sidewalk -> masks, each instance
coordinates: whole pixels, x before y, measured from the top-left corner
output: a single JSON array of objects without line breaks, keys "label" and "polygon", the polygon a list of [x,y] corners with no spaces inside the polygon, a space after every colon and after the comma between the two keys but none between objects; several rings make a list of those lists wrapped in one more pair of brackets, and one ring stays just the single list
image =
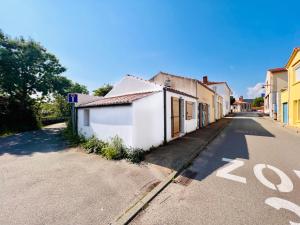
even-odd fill
[{"label": "sidewalk", "polygon": [[147,166],[156,177],[160,177],[161,182],[159,182],[152,186],[152,189],[148,189],[141,197],[132,202],[115,221],[113,224],[116,225],[126,224],[137,215],[140,210],[141,210],[158,194],[185,168],[197,157],[199,153],[203,151],[208,143],[209,143],[231,122],[232,118],[227,117],[194,132],[188,134],[152,151],[147,154],[142,164]]},{"label": "sidewalk", "polygon": [[180,170],[184,165],[188,163],[191,158],[196,154],[201,152],[208,141],[212,138],[229,123],[233,119],[229,118],[224,118],[204,128],[202,128],[186,135],[173,141],[172,141],[165,145],[157,148],[146,155],[143,163],[147,165],[150,169],[154,169],[160,171],[161,175],[166,176],[170,174],[171,172]]},{"label": "sidewalk", "polygon": [[300,128],[294,127],[283,123],[276,120],[274,120],[271,118],[267,116],[263,116],[262,118],[267,120],[275,124],[279,127],[281,127],[281,128],[286,130],[288,132],[292,134],[295,134],[300,135]]}]

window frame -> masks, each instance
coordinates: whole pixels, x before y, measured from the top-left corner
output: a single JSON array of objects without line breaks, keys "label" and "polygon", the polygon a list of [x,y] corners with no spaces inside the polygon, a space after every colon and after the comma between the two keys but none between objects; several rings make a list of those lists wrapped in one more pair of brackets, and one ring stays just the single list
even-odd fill
[{"label": "window frame", "polygon": [[[195,119],[195,102],[189,101],[185,101],[185,118],[186,120],[190,120]],[[190,108],[191,112],[189,113],[188,111]],[[191,108],[188,107],[189,104]]]},{"label": "window frame", "polygon": [[83,125],[87,127],[90,126],[90,109],[84,109],[83,116]]},{"label": "window frame", "polygon": [[294,71],[294,83],[300,83],[300,64],[299,64],[295,66]]}]

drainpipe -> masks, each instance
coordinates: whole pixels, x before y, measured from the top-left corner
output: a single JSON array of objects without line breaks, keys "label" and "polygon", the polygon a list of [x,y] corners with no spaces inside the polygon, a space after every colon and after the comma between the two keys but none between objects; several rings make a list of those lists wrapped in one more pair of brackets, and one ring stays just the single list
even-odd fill
[{"label": "drainpipe", "polygon": [[168,143],[167,142],[167,117],[166,113],[167,115],[166,100],[166,89],[164,86],[163,91],[163,96],[164,112],[164,144]]}]

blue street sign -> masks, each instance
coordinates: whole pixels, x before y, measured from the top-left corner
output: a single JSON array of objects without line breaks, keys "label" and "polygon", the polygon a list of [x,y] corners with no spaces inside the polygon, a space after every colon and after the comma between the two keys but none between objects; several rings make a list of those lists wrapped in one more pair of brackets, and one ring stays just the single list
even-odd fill
[{"label": "blue street sign", "polygon": [[77,103],[78,101],[78,95],[73,93],[69,93],[68,96],[68,102],[71,103]]}]

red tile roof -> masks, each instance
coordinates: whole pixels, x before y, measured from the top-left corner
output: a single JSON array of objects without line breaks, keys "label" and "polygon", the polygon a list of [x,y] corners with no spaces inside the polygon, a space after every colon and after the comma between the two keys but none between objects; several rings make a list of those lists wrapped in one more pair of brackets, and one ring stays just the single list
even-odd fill
[{"label": "red tile roof", "polygon": [[288,70],[285,68],[273,68],[271,69],[267,70],[271,72],[273,73],[276,72],[284,72]]},{"label": "red tile roof", "polygon": [[208,85],[217,84],[223,84],[227,82],[215,82],[209,81],[206,83],[204,83]]},{"label": "red tile roof", "polygon": [[146,97],[153,94],[154,93],[158,92],[156,91],[154,92],[149,92],[137,93],[129,94],[113,97],[105,97],[95,101],[88,103],[79,105],[78,108],[84,108],[101,106],[118,105],[130,104],[135,101],[142,98]]}]

